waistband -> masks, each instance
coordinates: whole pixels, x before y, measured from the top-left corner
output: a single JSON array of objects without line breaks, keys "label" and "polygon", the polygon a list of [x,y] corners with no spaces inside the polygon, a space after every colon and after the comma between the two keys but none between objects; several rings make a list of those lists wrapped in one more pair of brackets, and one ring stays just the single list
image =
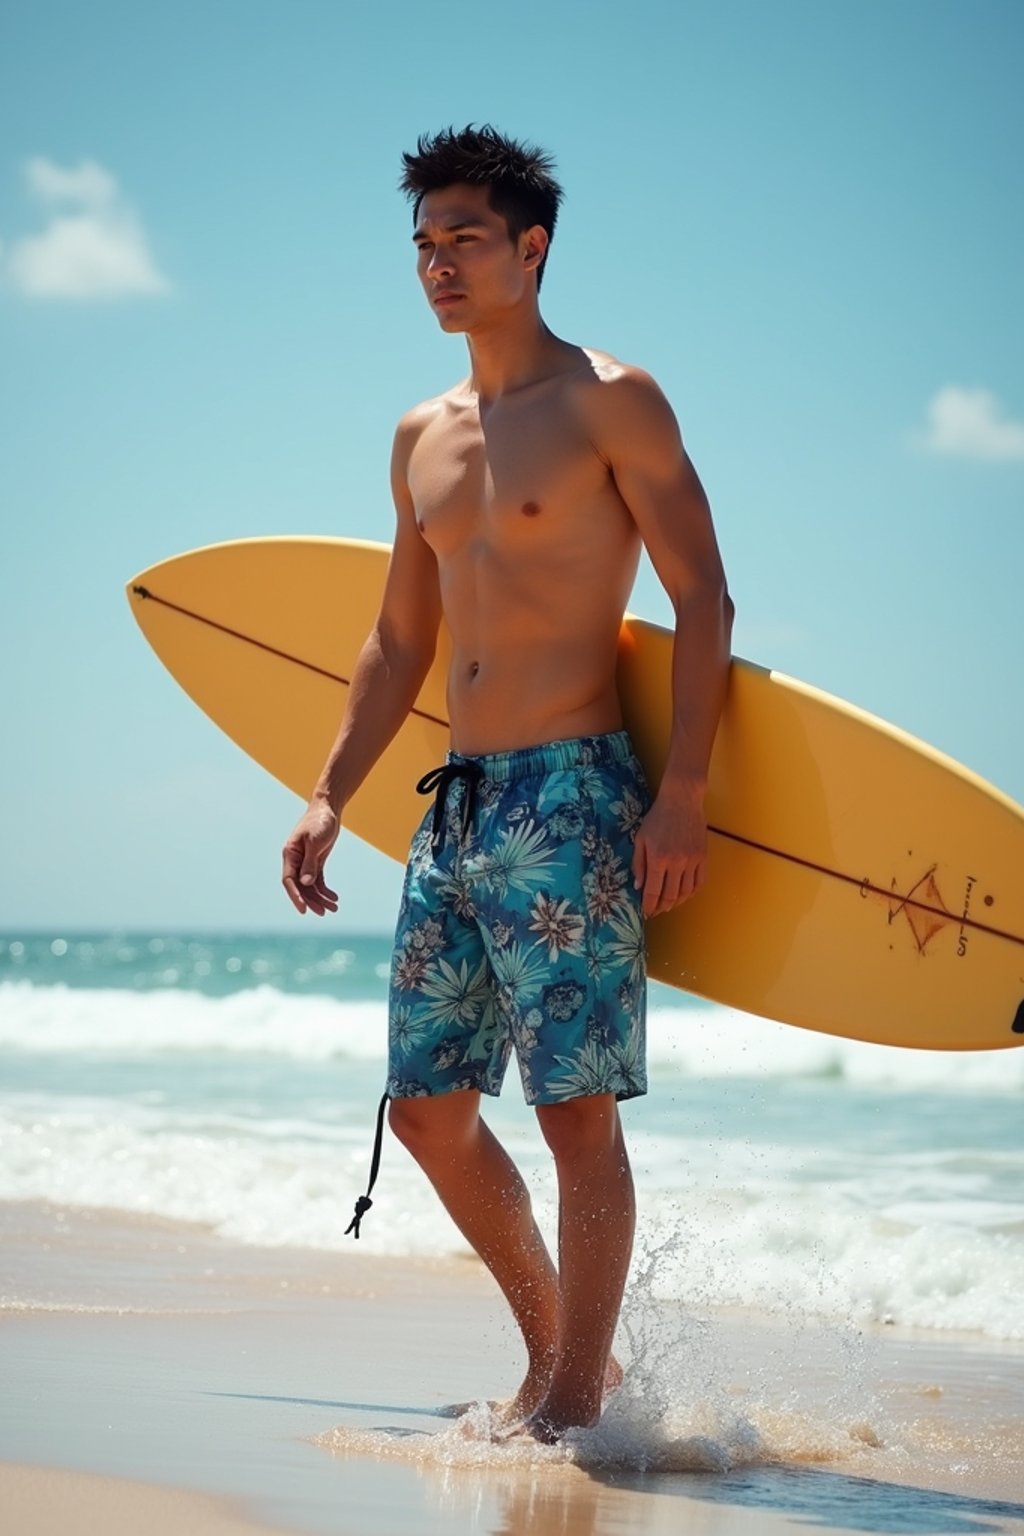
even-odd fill
[{"label": "waistband", "polygon": [[487,779],[498,782],[540,776],[553,772],[589,766],[601,766],[626,762],[635,754],[632,741],[625,729],[611,733],[560,740],[520,749],[472,756],[450,751],[446,754],[446,764],[476,764]]}]

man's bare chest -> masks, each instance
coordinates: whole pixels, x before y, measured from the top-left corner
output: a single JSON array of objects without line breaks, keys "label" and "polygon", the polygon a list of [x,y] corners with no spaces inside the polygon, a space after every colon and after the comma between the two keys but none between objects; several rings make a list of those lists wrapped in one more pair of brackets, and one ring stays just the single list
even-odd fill
[{"label": "man's bare chest", "polygon": [[503,544],[526,537],[531,541],[565,537],[592,509],[594,501],[610,493],[609,471],[578,424],[561,412],[535,411],[483,424],[477,419],[440,423],[425,432],[417,444],[409,464],[408,481],[420,530],[438,555],[451,554],[480,539]]}]

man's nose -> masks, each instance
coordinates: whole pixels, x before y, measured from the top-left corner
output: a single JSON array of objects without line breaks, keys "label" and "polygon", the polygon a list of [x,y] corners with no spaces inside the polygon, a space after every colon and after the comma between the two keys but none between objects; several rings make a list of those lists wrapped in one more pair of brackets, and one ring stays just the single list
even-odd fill
[{"label": "man's nose", "polygon": [[438,279],[448,277],[454,274],[454,263],[450,253],[436,249],[428,262],[426,270],[428,277]]}]

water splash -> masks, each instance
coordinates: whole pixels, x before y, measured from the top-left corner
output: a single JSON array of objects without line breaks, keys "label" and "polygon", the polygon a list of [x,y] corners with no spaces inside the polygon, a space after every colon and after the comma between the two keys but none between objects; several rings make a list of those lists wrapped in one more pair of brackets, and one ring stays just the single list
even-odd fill
[{"label": "water splash", "polygon": [[718,1474],[737,1469],[791,1464],[842,1465],[848,1470],[867,1471],[890,1438],[892,1430],[883,1407],[867,1385],[860,1339],[852,1330],[817,1323],[799,1315],[769,1319],[738,1315],[724,1319],[701,1315],[701,1297],[688,1306],[658,1298],[656,1280],[667,1259],[687,1237],[681,1223],[639,1240],[616,1345],[626,1374],[596,1427],[571,1430],[555,1445],[543,1445],[522,1434],[513,1435],[487,1402],[477,1402],[443,1430],[382,1427],[367,1430],[338,1425],[314,1442],[335,1454],[383,1456],[435,1467],[548,1468],[573,1466],[587,1472]]}]

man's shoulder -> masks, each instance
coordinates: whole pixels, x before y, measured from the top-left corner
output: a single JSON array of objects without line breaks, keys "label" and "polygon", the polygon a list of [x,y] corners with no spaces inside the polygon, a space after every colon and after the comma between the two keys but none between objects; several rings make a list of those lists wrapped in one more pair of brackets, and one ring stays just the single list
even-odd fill
[{"label": "man's shoulder", "polygon": [[602,386],[600,393],[605,395],[614,394],[635,393],[654,390],[660,393],[660,389],[653,377],[647,370],[635,364],[624,361],[601,349],[585,347],[580,349],[586,356],[589,366],[581,370],[581,375],[594,384]]},{"label": "man's shoulder", "polygon": [[406,410],[399,419],[395,431],[396,439],[409,444],[414,443],[427,427],[451,414],[457,407],[459,394],[464,391],[464,384],[460,383],[441,393],[421,401]]},{"label": "man's shoulder", "polygon": [[395,429],[395,447],[408,453],[428,425],[439,413],[438,400],[432,399],[419,402],[405,411],[398,420]]},{"label": "man's shoulder", "polygon": [[593,441],[599,445],[674,419],[670,406],[659,384],[647,370],[635,364],[625,362],[609,353],[588,347],[583,349],[588,357],[588,366],[580,372],[577,393],[586,427]]}]

